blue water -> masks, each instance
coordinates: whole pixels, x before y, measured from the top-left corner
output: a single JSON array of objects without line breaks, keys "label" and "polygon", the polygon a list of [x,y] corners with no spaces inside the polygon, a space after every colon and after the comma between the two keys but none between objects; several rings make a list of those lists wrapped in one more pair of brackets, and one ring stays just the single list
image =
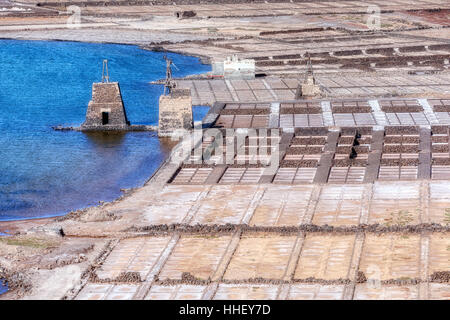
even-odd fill
[{"label": "blue water", "polygon": [[[165,77],[165,63],[163,53],[146,51],[135,46],[121,45],[60,42],[0,40],[0,220],[12,220],[60,215],[73,210],[117,198],[121,193],[120,189],[141,186],[158,167],[170,149],[151,132],[141,132],[118,134],[88,134],[77,132],[55,132],[50,127],[56,125],[80,125],[84,120],[87,105],[91,97],[91,83],[101,81],[102,59],[109,59],[110,81],[119,81],[129,120],[134,124],[158,124],[158,98],[163,88],[148,83]],[[210,65],[204,65],[196,58],[168,53],[178,68],[173,70],[174,76],[178,77],[209,71]],[[194,107],[194,119],[200,120],[208,109]]]},{"label": "blue water", "polygon": [[8,291],[8,289],[7,285],[4,285],[2,281],[2,279],[0,279],[0,295]]}]

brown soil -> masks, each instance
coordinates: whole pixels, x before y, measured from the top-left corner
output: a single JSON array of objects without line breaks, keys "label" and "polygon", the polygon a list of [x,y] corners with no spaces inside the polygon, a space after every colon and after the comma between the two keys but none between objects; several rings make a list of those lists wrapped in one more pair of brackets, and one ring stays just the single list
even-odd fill
[{"label": "brown soil", "polygon": [[392,48],[375,48],[371,49],[367,49],[366,52],[368,54],[380,54],[388,56],[392,56],[394,53],[394,49]]},{"label": "brown soil", "polygon": [[450,112],[450,105],[437,105],[433,106],[433,111],[436,112]]},{"label": "brown soil", "polygon": [[357,272],[356,283],[363,283],[367,282],[367,279],[364,273],[365,272],[359,271]]},{"label": "brown soil", "polygon": [[323,127],[309,127],[307,128],[297,128],[295,131],[295,136],[309,136],[313,135],[318,136],[327,136],[328,134],[328,129]]},{"label": "brown soil", "polygon": [[283,168],[295,168],[299,167],[308,168],[312,168],[317,167],[318,163],[318,161],[316,160],[282,160],[281,164],[280,162],[280,167]]},{"label": "brown soil", "polygon": [[292,154],[296,155],[303,154],[309,154],[307,155],[314,154],[318,154],[322,153],[322,147],[289,147],[287,151],[286,150],[286,154]]},{"label": "brown soil", "polygon": [[431,50],[445,50],[450,51],[450,44],[440,44],[436,45],[431,45],[427,47]]},{"label": "brown soil", "polygon": [[448,158],[433,158],[432,161],[432,165],[450,165],[450,157]]},{"label": "brown soil", "polygon": [[385,136],[390,135],[409,134],[419,134],[419,128],[415,126],[386,126],[385,129]]},{"label": "brown soil", "polygon": [[433,282],[444,283],[446,283],[450,282],[450,271],[437,271],[439,272],[435,272],[430,276],[430,280]]},{"label": "brown soil", "polygon": [[284,30],[272,31],[266,31],[260,32],[260,36],[267,35],[287,34],[296,33],[303,33],[316,32],[328,30],[332,30],[332,28],[325,28],[319,27],[317,28],[313,28],[293,29]]},{"label": "brown soil", "polygon": [[383,148],[383,152],[386,153],[418,153],[419,151],[419,145],[384,145]]},{"label": "brown soil", "polygon": [[354,141],[355,141],[355,137],[340,137],[338,141],[338,144],[349,144],[353,145]]},{"label": "brown soil", "polygon": [[387,113],[396,113],[415,112],[423,112],[423,108],[420,106],[381,106],[381,110]]},{"label": "brown soil", "polygon": [[419,136],[385,136],[384,143],[392,144],[397,143],[395,144],[408,143],[415,143],[419,144],[420,140]]},{"label": "brown soil", "polygon": [[365,159],[359,159],[356,157],[357,158],[349,159],[351,158],[345,159],[333,159],[333,166],[336,167],[366,167],[367,165],[367,160]]},{"label": "brown soil", "polygon": [[355,146],[354,149],[357,154],[365,154],[369,153],[369,147],[367,146]]},{"label": "brown soil", "polygon": [[388,166],[418,166],[419,164],[419,160],[417,159],[381,159],[381,165]]},{"label": "brown soil", "polygon": [[409,46],[407,47],[400,47],[399,50],[401,52],[406,52],[404,53],[411,52],[420,52],[425,51],[425,47],[423,46]]},{"label": "brown soil", "polygon": [[325,145],[326,141],[326,138],[324,137],[313,138],[305,137],[294,137],[291,142],[291,144],[295,144],[314,145]]},{"label": "brown soil", "polygon": [[372,128],[370,127],[342,127],[341,130],[341,135],[356,135],[357,133],[361,135],[368,135],[372,134]]},{"label": "brown soil", "polygon": [[345,50],[343,51],[336,51],[332,53],[336,56],[346,56],[359,55],[363,55],[362,50]]},{"label": "brown soil", "polygon": [[431,128],[432,134],[448,134],[449,130],[448,126],[432,126]]},{"label": "brown soil", "polygon": [[336,150],[336,154],[346,154],[350,155],[351,151],[352,153],[352,148],[354,147],[350,146],[337,146]]},{"label": "brown soil", "polygon": [[230,224],[220,225],[212,224],[204,225],[198,224],[194,225],[182,224],[158,225],[153,225],[141,227],[132,227],[126,230],[130,232],[143,232],[148,236],[165,235],[169,233],[178,232],[182,234],[199,234],[203,235],[214,234],[218,235],[234,233],[238,231],[249,232],[268,232],[283,235],[287,235],[298,234],[298,232],[325,233],[353,234],[363,232],[378,234],[392,233],[419,234],[423,232],[441,232],[443,233],[450,232],[450,226],[446,226],[434,223],[424,223],[413,225],[389,225],[376,223],[369,225],[363,224],[352,226],[336,226],[324,225],[304,224],[297,226],[272,226],[268,227],[256,226],[251,226],[243,224]]},{"label": "brown soil", "polygon": [[432,152],[441,153],[449,153],[449,146],[448,144],[446,145],[432,145]]},{"label": "brown soil", "polygon": [[3,284],[7,284],[10,291],[15,291],[19,296],[26,293],[30,291],[32,287],[31,278],[24,273],[16,271],[12,271],[5,268],[0,265],[0,279],[3,279]]}]

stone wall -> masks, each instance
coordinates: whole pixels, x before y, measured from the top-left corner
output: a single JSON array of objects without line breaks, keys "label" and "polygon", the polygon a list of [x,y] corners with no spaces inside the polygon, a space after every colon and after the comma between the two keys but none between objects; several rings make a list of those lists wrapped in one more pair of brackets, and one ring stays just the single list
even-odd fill
[{"label": "stone wall", "polygon": [[192,99],[190,90],[177,89],[173,89],[172,94],[165,96],[161,96],[159,100],[159,120],[158,135],[163,137],[166,136],[171,136],[174,131],[178,129],[183,129],[190,130],[193,126],[192,103]]},{"label": "stone wall", "polygon": [[[129,125],[122,99],[119,83],[115,82],[110,83],[94,83],[92,89],[92,99],[89,103],[86,115],[86,121],[81,125],[82,130],[126,130]],[[107,120],[106,124],[103,123]]]}]

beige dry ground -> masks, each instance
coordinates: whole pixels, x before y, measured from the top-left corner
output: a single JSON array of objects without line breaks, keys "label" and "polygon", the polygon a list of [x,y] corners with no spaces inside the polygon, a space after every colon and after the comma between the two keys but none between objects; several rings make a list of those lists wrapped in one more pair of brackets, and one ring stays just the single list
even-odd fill
[{"label": "beige dry ground", "polygon": [[[450,180],[377,181],[373,183],[341,183],[315,184],[306,179],[299,184],[258,183],[243,179],[246,184],[168,184],[179,165],[167,161],[145,186],[129,192],[117,201],[71,213],[63,218],[24,222],[0,222],[0,230],[10,230],[14,235],[0,239],[0,276],[7,276],[13,288],[0,299],[375,299],[450,299],[450,217]],[[410,11],[424,9],[449,9],[446,0],[370,2],[389,12],[382,15],[382,32],[369,32],[365,23],[368,2],[354,1],[301,2],[133,6],[83,6],[81,28],[69,28],[60,13],[67,14],[64,5],[35,7],[37,1],[29,0],[25,7],[20,4],[6,5],[27,8],[33,12],[10,12],[0,16],[0,38],[33,39],[50,39],[138,44],[149,49],[158,48],[199,56],[210,62],[232,54],[257,59],[257,72],[267,76],[247,81],[232,81],[205,79],[180,79],[179,86],[191,89],[195,103],[212,105],[216,101],[252,102],[274,102],[292,99],[298,82],[305,69],[305,52],[312,52],[316,74],[328,97],[364,97],[368,100],[389,96],[436,97],[449,98],[449,74],[448,21],[442,11]],[[198,17],[179,20],[174,17],[174,11],[195,10]],[[61,227],[65,237],[58,234]]]}]

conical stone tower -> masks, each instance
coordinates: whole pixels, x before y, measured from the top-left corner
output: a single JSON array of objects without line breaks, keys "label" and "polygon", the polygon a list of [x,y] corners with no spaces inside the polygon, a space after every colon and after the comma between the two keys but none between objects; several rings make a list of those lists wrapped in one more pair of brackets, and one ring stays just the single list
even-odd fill
[{"label": "conical stone tower", "polygon": [[80,128],[84,131],[104,131],[127,130],[130,124],[127,118],[125,109],[122,98],[120,87],[118,82],[109,82],[109,78],[107,66],[107,60],[104,61],[102,82],[98,83],[93,83],[92,90],[92,99],[89,103],[85,121]]}]

